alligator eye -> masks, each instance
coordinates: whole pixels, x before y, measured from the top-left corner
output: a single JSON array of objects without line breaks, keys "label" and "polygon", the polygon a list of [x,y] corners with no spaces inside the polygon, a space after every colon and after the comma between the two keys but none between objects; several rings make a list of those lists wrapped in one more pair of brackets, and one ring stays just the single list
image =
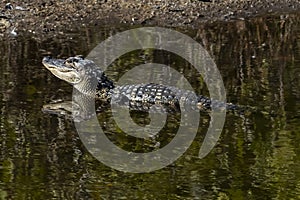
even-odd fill
[{"label": "alligator eye", "polygon": [[66,64],[71,64],[73,62],[69,59],[68,59],[63,62]]},{"label": "alligator eye", "polygon": [[76,55],[76,58],[78,58],[82,60],[84,60],[84,56],[82,55]]}]

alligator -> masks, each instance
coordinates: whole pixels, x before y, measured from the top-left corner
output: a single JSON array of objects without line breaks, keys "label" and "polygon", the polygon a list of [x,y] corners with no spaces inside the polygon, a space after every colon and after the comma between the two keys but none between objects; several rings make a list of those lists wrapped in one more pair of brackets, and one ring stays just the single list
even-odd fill
[{"label": "alligator", "polygon": [[[168,86],[154,83],[150,83],[131,85],[116,86],[114,82],[105,75],[105,74],[93,61],[86,59],[82,56],[76,56],[65,59],[56,59],[49,56],[43,58],[42,63],[53,75],[73,85],[74,88],[83,94],[105,102],[110,102],[114,95],[114,102],[119,102],[120,104],[128,106],[132,110],[136,110],[149,111],[153,105],[162,105],[168,110],[177,111],[181,109],[180,105],[187,105],[193,109],[197,109],[201,111],[207,111],[211,110],[212,103],[221,109],[233,110],[237,110],[239,106],[229,103],[214,101],[207,97],[202,95],[195,95],[192,91],[182,90],[172,86]],[[90,87],[91,84],[92,76],[97,78],[96,91]]]}]

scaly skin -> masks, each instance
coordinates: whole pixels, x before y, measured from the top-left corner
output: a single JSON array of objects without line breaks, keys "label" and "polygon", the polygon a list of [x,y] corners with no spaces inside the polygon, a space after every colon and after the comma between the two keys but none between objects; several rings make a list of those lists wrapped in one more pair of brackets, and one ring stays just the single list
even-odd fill
[{"label": "scaly skin", "polygon": [[[162,105],[167,108],[171,108],[171,110],[178,110],[181,105],[187,105],[190,109],[210,110],[212,102],[209,98],[201,95],[196,96],[193,92],[181,90],[177,88],[153,83],[131,85],[115,86],[112,80],[107,77],[102,70],[97,67],[93,61],[85,59],[79,55],[75,57],[71,57],[65,60],[61,59],[54,59],[46,56],[43,60],[44,66],[59,78],[66,81],[71,84],[80,92],[87,95],[95,97],[100,100],[107,101],[113,100],[114,102],[129,106],[131,109],[148,111],[152,105]],[[236,110],[238,106],[226,103],[214,101],[215,104],[218,108],[223,109]],[[98,84],[96,88],[96,94],[93,88],[88,88],[91,84],[92,78],[96,76]]]}]

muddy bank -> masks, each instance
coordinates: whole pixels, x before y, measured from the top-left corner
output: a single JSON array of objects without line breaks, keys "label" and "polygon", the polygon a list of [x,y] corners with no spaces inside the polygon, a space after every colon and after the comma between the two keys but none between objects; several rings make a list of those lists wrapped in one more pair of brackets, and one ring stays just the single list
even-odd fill
[{"label": "muddy bank", "polygon": [[7,35],[16,35],[20,33],[29,33],[41,37],[48,36],[52,33],[62,33],[65,31],[71,31],[82,26],[116,24],[137,24],[167,26],[196,26],[200,23],[215,21],[241,20],[260,15],[292,12],[296,12],[300,10],[300,4],[299,0],[240,0],[236,1],[232,0],[178,0],[174,1],[168,0],[163,1],[137,0],[124,1],[120,0],[115,1],[111,0],[95,0],[91,1],[85,0],[56,1],[34,0],[26,0],[22,2],[15,0],[5,1],[0,3],[1,12],[0,17],[0,32],[2,36]]}]

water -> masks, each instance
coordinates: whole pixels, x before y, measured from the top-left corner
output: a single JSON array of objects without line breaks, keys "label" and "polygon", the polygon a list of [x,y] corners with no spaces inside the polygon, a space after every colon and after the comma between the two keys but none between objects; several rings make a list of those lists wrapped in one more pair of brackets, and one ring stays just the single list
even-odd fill
[{"label": "water", "polygon": [[[209,52],[215,61],[223,78],[228,100],[234,103],[256,107],[260,111],[243,116],[228,113],[223,131],[217,144],[207,157],[199,159],[198,154],[210,118],[205,112],[201,116],[200,127],[193,143],[183,156],[167,167],[150,173],[138,174],[125,173],[110,168],[95,159],[86,149],[79,138],[73,123],[69,119],[41,112],[42,106],[56,99],[71,100],[72,86],[56,78],[42,66],[41,61],[46,52],[50,52],[55,56],[66,57],[78,54],[87,55],[97,44],[113,34],[133,27],[87,27],[69,34],[56,36],[45,41],[38,40],[28,36],[14,39],[4,39],[0,41],[0,77],[0,107],[1,111],[0,122],[0,196],[4,199],[170,199],[298,199],[300,195],[300,122],[300,16],[293,14],[260,17],[247,21],[237,21],[206,25],[193,29],[176,29],[200,42]],[[152,62],[167,64],[184,74],[197,93],[208,94],[207,89],[200,76],[186,61],[166,52],[150,50],[133,52],[125,55],[111,65],[107,72],[112,79],[116,80],[132,67],[138,64]],[[144,141],[124,134],[111,120],[112,115],[109,110],[99,114],[99,121],[106,124],[106,135],[117,145],[124,149],[139,152],[149,152],[156,148],[158,141],[162,147],[173,139],[177,124],[176,115],[171,117],[168,125],[156,140]],[[150,122],[146,113],[132,113],[134,121],[141,124]]]}]

